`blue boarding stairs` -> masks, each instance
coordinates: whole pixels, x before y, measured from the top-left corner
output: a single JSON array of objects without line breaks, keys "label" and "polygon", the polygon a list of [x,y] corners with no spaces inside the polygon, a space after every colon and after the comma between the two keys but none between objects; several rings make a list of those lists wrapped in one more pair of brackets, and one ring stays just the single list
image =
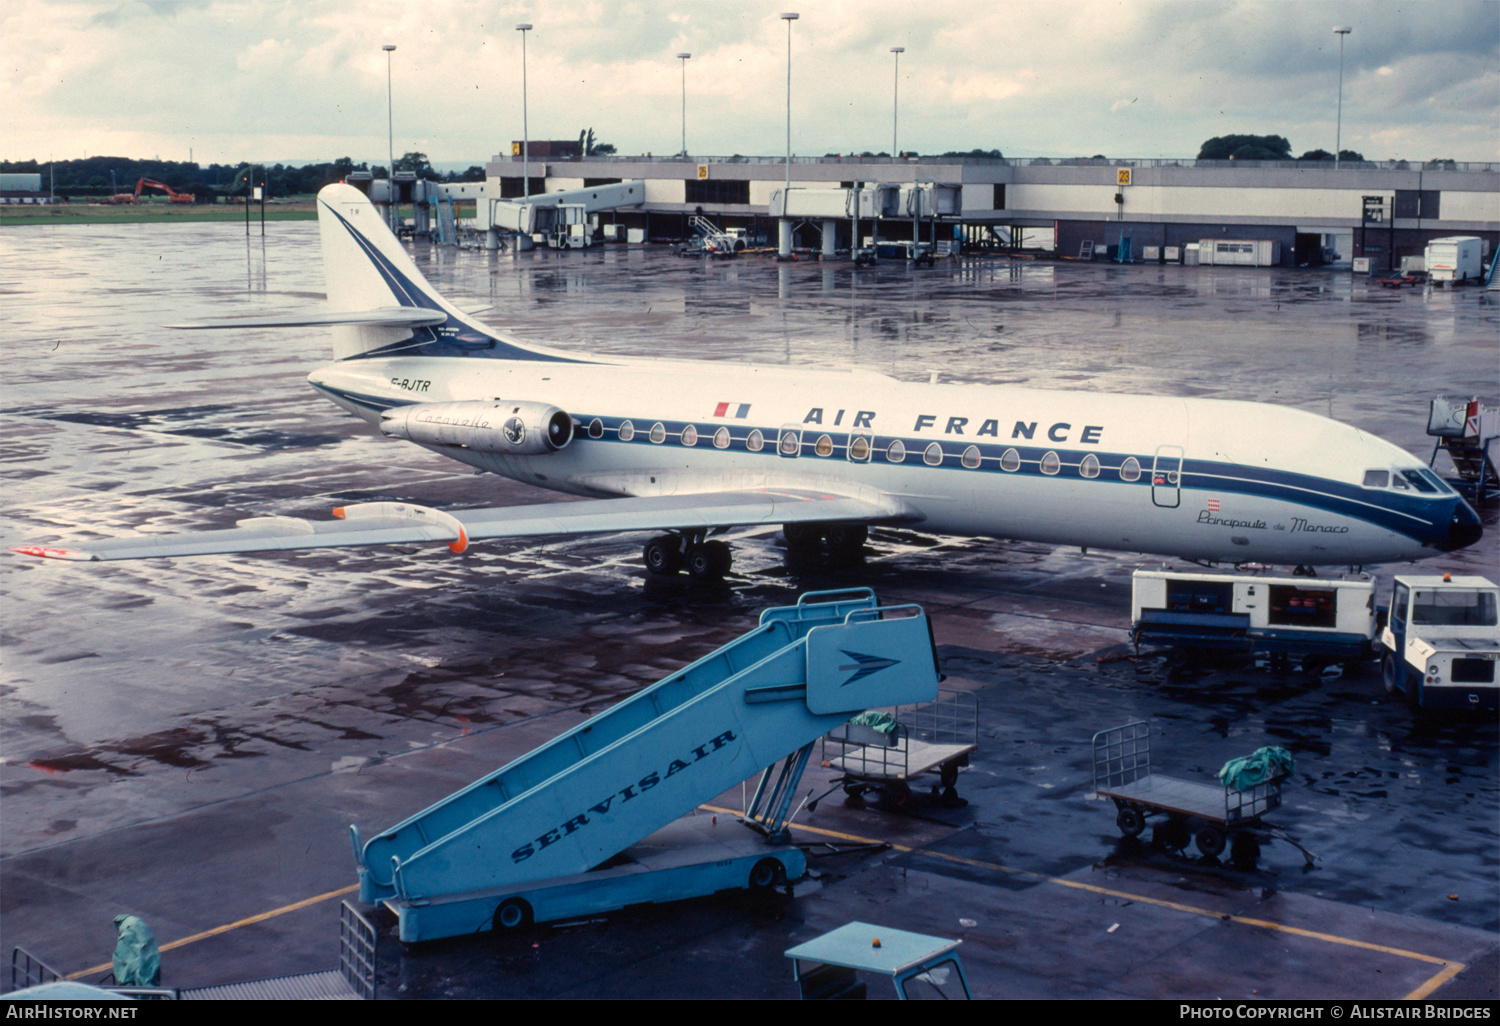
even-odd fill
[{"label": "blue boarding stairs", "polygon": [[[762,887],[802,876],[806,856],[787,844],[787,814],[813,745],[823,735],[866,709],[934,700],[940,678],[930,623],[919,606],[881,607],[870,588],[804,594],[794,606],[766,609],[755,629],[366,841],[351,827],[363,903],[384,903],[398,915],[400,940],[409,942],[607,911],[647,901],[675,900],[734,887]],[[758,772],[761,778],[740,825],[690,813]]]}]

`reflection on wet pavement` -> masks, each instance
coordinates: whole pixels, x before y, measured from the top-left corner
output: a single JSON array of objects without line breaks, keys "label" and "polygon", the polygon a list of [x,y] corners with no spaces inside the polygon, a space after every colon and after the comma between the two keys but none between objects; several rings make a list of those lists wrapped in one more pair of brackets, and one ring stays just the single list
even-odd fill
[{"label": "reflection on wet pavement", "polygon": [[[1300,771],[1284,817],[1324,860],[1319,872],[1278,885],[1494,930],[1498,925],[1496,724],[1417,721],[1381,697],[1378,679],[1274,677],[1261,667],[1226,667],[1172,679],[1153,661],[1097,661],[1125,641],[1131,573],[1145,558],[875,529],[860,567],[791,566],[775,532],[735,531],[736,573],[721,589],[645,579],[636,535],[482,544],[457,557],[441,546],[73,566],[5,557],[0,856],[8,857],[548,717],[595,711],[748,629],[761,609],[813,588],[871,585],[887,601],[922,601],[934,615],[949,677],[982,687],[991,760],[972,774],[970,823],[1019,866],[1064,873],[1106,851],[1113,818],[1086,801],[1087,740],[1095,729],[1143,714],[1167,724],[1173,769],[1207,776],[1248,743],[1272,739],[1295,751]],[[1390,292],[1336,272],[962,260],[928,271],[760,261],[704,262],[641,247],[511,256],[417,248],[420,266],[458,304],[523,339],[608,353],[870,368],[907,380],[927,379],[1274,401],[1346,420],[1427,457],[1426,402],[1437,393],[1500,395],[1496,306],[1475,290]],[[5,543],[229,525],[240,516],[323,516],[342,502],[395,498],[439,507],[545,501],[550,493],[469,472],[426,451],[386,440],[314,395],[302,379],[329,351],[318,330],[171,333],[160,322],[311,307],[321,300],[315,225],[278,223],[263,248],[216,224],[18,229],[0,234],[8,367],[1,459]],[[1491,507],[1482,544],[1430,562],[1434,569],[1495,574],[1500,546]]]}]

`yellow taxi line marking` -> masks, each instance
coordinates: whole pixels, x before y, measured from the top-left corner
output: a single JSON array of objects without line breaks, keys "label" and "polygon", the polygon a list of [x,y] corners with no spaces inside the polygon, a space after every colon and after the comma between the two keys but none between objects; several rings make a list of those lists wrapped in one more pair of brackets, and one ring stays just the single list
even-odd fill
[{"label": "yellow taxi line marking", "polygon": [[[246,926],[261,922],[357,891],[359,886],[356,884],[305,899],[265,912],[160,945],[158,951],[166,952]],[[66,979],[72,980],[113,969],[113,961],[81,970],[67,975]]]},{"label": "yellow taxi line marking", "polygon": [[[1067,887],[1195,915],[1252,926],[1329,943],[1352,947],[1443,966],[1442,970],[1405,998],[1411,1000],[1420,1000],[1466,968],[1466,964],[1418,952],[1358,940],[1254,918],[1224,913],[1197,906],[1154,898],[1077,881],[1072,881],[1008,867],[998,864],[821,828],[792,823],[791,827],[796,830],[861,844],[888,844],[892,850],[921,855],[954,863],[993,870],[1015,876],[1023,876]],[[737,811],[703,804],[702,809],[730,815],[742,815]]]},{"label": "yellow taxi line marking", "polygon": [[[1234,922],[1330,943],[1353,947],[1440,965],[1445,967],[1405,998],[1409,1000],[1420,1000],[1465,969],[1467,965],[1430,955],[1253,918],[1222,913],[1200,907],[1064,879],[984,861],[822,828],[792,823],[792,829],[859,844],[887,844],[892,850],[917,854],[950,862],[1053,883],[1066,887],[1124,899],[1204,917]],[[261,922],[357,891],[358,885],[350,885],[169,942],[158,947],[160,952],[166,952],[246,926]],[[113,969],[112,961],[77,971],[65,977],[72,980]],[[740,811],[705,804],[699,808],[719,814],[740,815]]]}]

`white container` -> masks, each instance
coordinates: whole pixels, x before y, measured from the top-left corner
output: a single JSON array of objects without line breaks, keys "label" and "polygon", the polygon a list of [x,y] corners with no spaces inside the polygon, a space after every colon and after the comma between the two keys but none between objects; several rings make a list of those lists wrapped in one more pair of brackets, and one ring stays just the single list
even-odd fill
[{"label": "white container", "polygon": [[627,242],[631,244],[637,244],[644,243],[645,239],[645,230],[642,228],[629,228],[627,231]]},{"label": "white container", "polygon": [[1477,237],[1447,237],[1428,241],[1424,256],[1424,264],[1430,279],[1435,282],[1462,282],[1471,278],[1477,279],[1482,276],[1481,240]]}]

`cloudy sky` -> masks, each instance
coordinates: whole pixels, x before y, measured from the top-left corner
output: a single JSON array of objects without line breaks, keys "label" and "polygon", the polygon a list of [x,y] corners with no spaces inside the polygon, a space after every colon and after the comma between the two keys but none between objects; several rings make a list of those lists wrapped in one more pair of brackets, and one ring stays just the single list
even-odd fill
[{"label": "cloudy sky", "polygon": [[436,162],[480,163],[522,135],[519,21],[535,24],[526,44],[531,137],[574,138],[587,126],[622,153],[673,153],[680,147],[682,80],[676,53],[687,50],[687,141],[693,154],[776,154],[785,151],[787,27],[778,12],[799,10],[792,32],[792,148],[803,155],[891,148],[894,45],[907,47],[900,59],[900,147],[926,153],[978,147],[1011,155],[1192,157],[1205,138],[1228,133],[1282,134],[1297,152],[1334,146],[1339,57],[1334,25],[1345,25],[1343,144],[1371,158],[1500,160],[1500,4],[1494,0],[1327,2],[927,0],[535,0],[531,2],[284,2],[280,0],[6,0],[0,8],[0,158],[48,160],[103,154],[212,162],[329,160],[341,156],[383,163],[386,151],[386,57],[381,44],[393,43],[395,151],[421,150]]}]

